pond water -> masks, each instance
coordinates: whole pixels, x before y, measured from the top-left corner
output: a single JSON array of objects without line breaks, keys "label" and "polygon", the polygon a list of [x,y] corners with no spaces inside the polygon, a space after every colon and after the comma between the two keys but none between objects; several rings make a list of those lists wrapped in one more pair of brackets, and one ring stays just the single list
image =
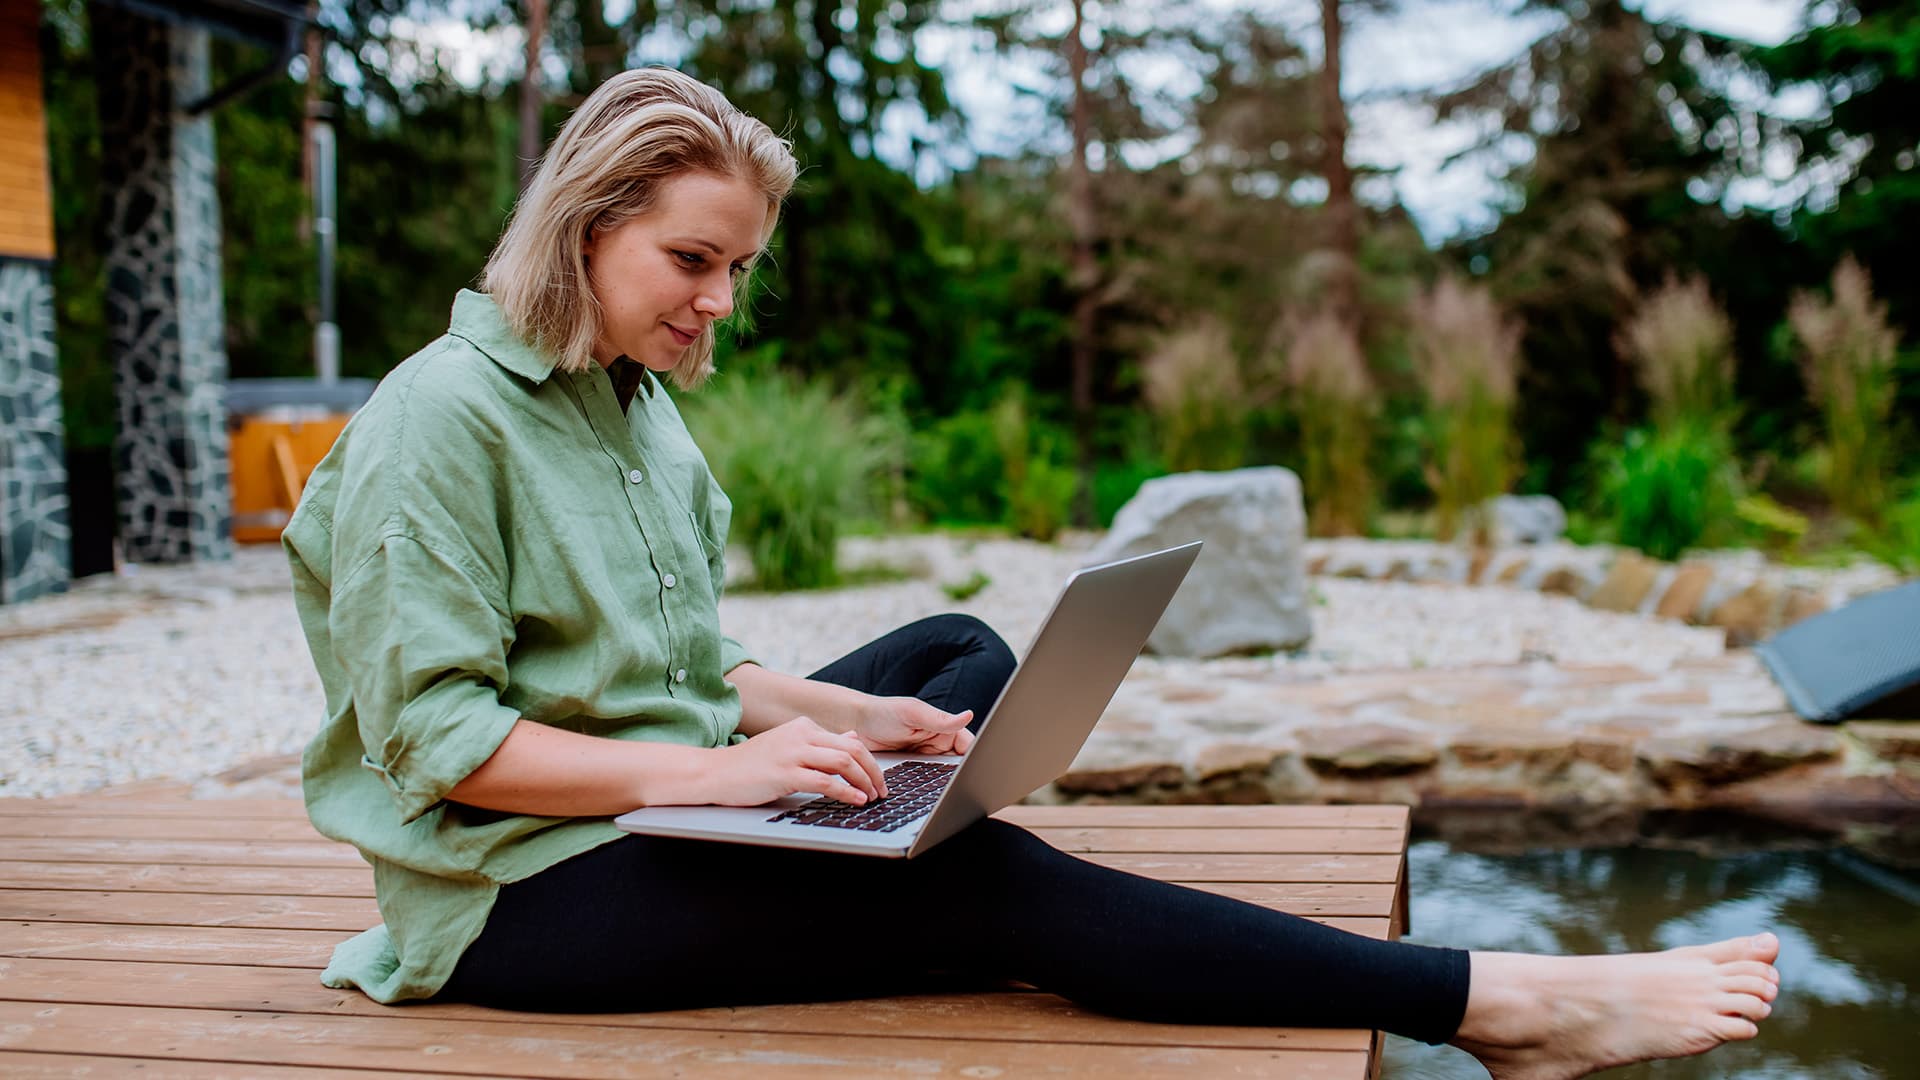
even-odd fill
[{"label": "pond water", "polygon": [[[1570,848],[1565,827],[1531,838],[1517,813],[1500,818],[1481,815],[1421,815],[1410,852],[1412,941],[1468,948],[1572,954],[1657,949],[1772,929],[1781,939],[1782,992],[1757,1041],[1727,1046],[1699,1058],[1635,1066],[1603,1074],[1611,1079],[1920,1080],[1920,857],[1920,829],[1909,823],[1836,829],[1814,834],[1776,829],[1741,820],[1679,818],[1594,833],[1606,846]],[[1486,1073],[1464,1053],[1390,1037],[1385,1070],[1386,1080],[1484,1080]]]}]

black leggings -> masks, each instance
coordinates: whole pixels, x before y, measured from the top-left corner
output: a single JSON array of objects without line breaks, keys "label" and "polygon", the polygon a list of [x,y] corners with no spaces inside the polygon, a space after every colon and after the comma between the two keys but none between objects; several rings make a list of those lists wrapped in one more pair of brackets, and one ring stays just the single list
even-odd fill
[{"label": "black leggings", "polygon": [[[853,998],[1020,981],[1107,1013],[1146,1020],[1289,1026],[1380,1028],[1431,1043],[1451,1038],[1465,1010],[1469,968],[1465,952],[1372,940],[1250,904],[1098,866],[1060,852],[1018,828],[989,818],[909,861],[630,834],[502,889],[481,936],[466,951],[440,997],[520,1010],[602,1012]],[[972,708],[983,717],[1012,670],[1013,657],[992,630],[968,616],[940,616],[904,627],[812,676],[884,694],[914,693],[950,711]]]}]

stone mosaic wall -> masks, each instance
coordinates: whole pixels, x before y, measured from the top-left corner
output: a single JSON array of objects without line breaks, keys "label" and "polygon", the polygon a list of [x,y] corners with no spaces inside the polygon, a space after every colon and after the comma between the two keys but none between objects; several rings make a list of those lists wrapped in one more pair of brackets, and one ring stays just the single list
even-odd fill
[{"label": "stone mosaic wall", "polygon": [[164,563],[230,558],[231,511],[223,391],[226,372],[220,268],[220,232],[211,117],[188,117],[179,107],[205,95],[209,81],[206,31],[168,26],[107,6],[93,10],[108,230],[106,260],[108,322],[115,354],[119,426],[116,448],[121,543],[128,561]]},{"label": "stone mosaic wall", "polygon": [[59,377],[54,340],[54,319],[50,273],[42,263],[0,257],[0,603],[20,602],[64,589],[70,575],[69,531]]}]

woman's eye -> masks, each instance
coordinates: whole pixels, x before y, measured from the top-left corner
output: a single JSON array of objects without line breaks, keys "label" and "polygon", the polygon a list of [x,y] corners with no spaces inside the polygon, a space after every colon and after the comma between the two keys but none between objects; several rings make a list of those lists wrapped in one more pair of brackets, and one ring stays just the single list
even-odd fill
[{"label": "woman's eye", "polygon": [[673,253],[686,266],[690,268],[698,268],[704,264],[704,257],[696,253],[677,251]]},{"label": "woman's eye", "polygon": [[736,279],[743,276],[748,273],[749,267],[737,264],[730,267],[730,276]]}]

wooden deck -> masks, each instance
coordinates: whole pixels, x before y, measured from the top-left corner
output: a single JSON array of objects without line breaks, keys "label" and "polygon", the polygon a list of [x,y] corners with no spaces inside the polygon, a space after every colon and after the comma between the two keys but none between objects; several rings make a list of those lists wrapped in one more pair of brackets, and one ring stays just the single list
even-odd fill
[{"label": "wooden deck", "polygon": [[[1247,1076],[1355,1080],[1378,1074],[1379,1036],[1365,1031],[1154,1025],[1091,1015],[1049,994],[1013,991],[826,1004],[581,1017],[509,1013],[456,1005],[379,1006],[358,994],[324,988],[316,978],[335,943],[377,921],[370,872],[354,851],[314,834],[296,802],[100,796],[52,800],[0,800],[0,1074],[11,1078],[93,1076],[292,1078],[439,1075],[539,1077],[728,1076]],[[1396,937],[1404,927],[1407,811],[1399,807],[1247,807],[1015,807],[1000,815],[1095,861],[1267,905],[1376,937]]]}]

